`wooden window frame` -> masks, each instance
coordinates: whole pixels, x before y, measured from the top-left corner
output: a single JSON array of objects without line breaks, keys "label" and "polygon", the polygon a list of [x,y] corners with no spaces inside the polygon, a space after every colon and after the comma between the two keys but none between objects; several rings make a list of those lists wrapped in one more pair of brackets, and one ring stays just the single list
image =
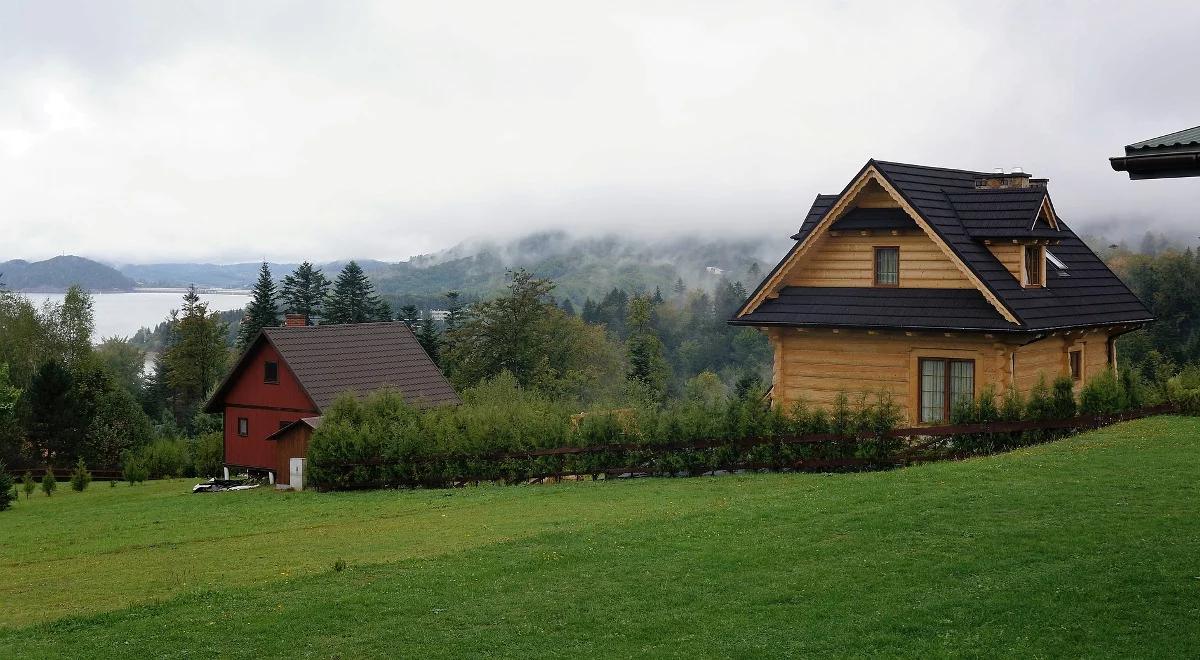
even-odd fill
[{"label": "wooden window frame", "polygon": [[[900,246],[875,246],[873,249],[872,276],[873,286],[885,288],[895,288],[899,287],[900,277]],[[879,280],[879,252],[883,250],[894,250],[896,255],[896,283],[881,283]]]},{"label": "wooden window frame", "polygon": [[[951,393],[952,373],[951,364],[956,363],[972,363],[972,385],[971,398],[974,399],[976,388],[977,361],[972,358],[919,357],[917,361],[917,414],[916,418],[919,424],[949,424],[953,407],[953,402]],[[927,422],[923,420],[924,400],[923,366],[925,362],[944,362],[943,379],[943,416],[941,421]]]},{"label": "wooden window frame", "polygon": [[1084,378],[1084,348],[1081,346],[1068,349],[1068,371],[1073,381],[1078,382],[1082,382]]},{"label": "wooden window frame", "polygon": [[[1033,245],[1022,245],[1021,260],[1022,286],[1026,288],[1041,288],[1045,286],[1046,278],[1046,267],[1045,246],[1035,244]],[[1028,253],[1030,249],[1036,249],[1038,252],[1038,258],[1036,261],[1038,267],[1037,278],[1032,277],[1030,271]]]},{"label": "wooden window frame", "polygon": [[[279,384],[279,371],[278,362],[274,361],[265,361],[264,364],[263,380],[264,384]],[[274,369],[274,378],[270,379],[270,373],[272,366]]]},{"label": "wooden window frame", "polygon": [[249,434],[249,419],[246,417],[237,417],[237,434],[241,437],[247,437]]}]

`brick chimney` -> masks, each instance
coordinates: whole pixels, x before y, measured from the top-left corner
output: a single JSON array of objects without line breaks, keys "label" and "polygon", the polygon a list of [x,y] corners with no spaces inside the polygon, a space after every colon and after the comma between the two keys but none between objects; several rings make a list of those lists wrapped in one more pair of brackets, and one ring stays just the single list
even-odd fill
[{"label": "brick chimney", "polygon": [[287,327],[303,327],[307,325],[307,316],[303,314],[289,313],[285,315],[285,321],[284,325]]}]

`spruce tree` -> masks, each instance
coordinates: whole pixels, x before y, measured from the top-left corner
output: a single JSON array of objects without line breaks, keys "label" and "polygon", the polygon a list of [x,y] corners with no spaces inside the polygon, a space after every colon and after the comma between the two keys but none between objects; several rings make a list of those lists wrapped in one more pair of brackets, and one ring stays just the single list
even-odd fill
[{"label": "spruce tree", "polygon": [[22,481],[22,488],[28,500],[32,494],[36,489],[37,485],[30,471],[26,471]]},{"label": "spruce tree", "polygon": [[228,360],[228,350],[226,344],[228,324],[221,320],[217,312],[209,312],[207,303],[201,303],[193,284],[184,296],[183,315],[176,318],[171,331],[172,343],[163,353],[164,374],[175,419],[188,419],[194,413],[193,409],[224,374]]},{"label": "spruce tree", "polygon": [[47,496],[51,496],[56,489],[57,485],[57,482],[50,468],[48,467],[43,477],[41,484],[41,489]]},{"label": "spruce tree", "polygon": [[629,367],[627,378],[643,384],[658,397],[664,396],[671,373],[670,367],[665,357],[665,347],[655,331],[652,323],[653,307],[651,299],[640,295],[630,300],[627,324],[631,334],[626,342]]},{"label": "spruce tree", "polygon": [[446,333],[450,333],[460,327],[464,321],[465,313],[465,309],[460,297],[460,293],[456,290],[447,291],[445,295],[447,303],[447,315],[444,321],[444,329]]},{"label": "spruce tree", "polygon": [[399,310],[398,320],[404,322],[407,327],[415,332],[420,318],[420,313],[416,305],[409,304],[400,307]]},{"label": "spruce tree", "polygon": [[687,288],[684,282],[680,276],[677,280],[673,288],[673,290],[676,296],[682,296],[687,292]]},{"label": "spruce tree", "polygon": [[280,319],[277,302],[276,287],[271,275],[268,263],[263,262],[261,266],[259,276],[254,288],[251,301],[247,306],[239,330],[237,346],[239,351],[244,350],[257,335],[262,328],[280,326]]},{"label": "spruce tree", "polygon": [[0,460],[0,512],[9,509],[11,504],[17,497],[15,490],[15,482],[11,475],[7,472],[7,466]]},{"label": "spruce tree", "polygon": [[70,480],[72,489],[78,492],[84,491],[90,483],[92,479],[91,473],[87,470],[83,457],[79,457],[75,469],[72,474]]},{"label": "spruce tree", "polygon": [[416,337],[426,352],[434,362],[440,364],[440,349],[441,340],[431,313],[427,312],[420,324],[420,328],[416,333]]},{"label": "spruce tree", "polygon": [[322,308],[330,287],[331,283],[324,273],[317,269],[309,262],[305,261],[291,274],[284,278],[280,298],[285,313],[305,315],[308,326],[318,323],[321,318]]},{"label": "spruce tree", "polygon": [[376,295],[373,285],[360,266],[354,261],[350,261],[339,274],[325,303],[324,321],[328,323],[343,324],[390,320],[390,307]]},{"label": "spruce tree", "polygon": [[576,312],[573,304],[569,297],[564,299],[561,305],[561,309],[566,313],[572,316],[576,316]]}]

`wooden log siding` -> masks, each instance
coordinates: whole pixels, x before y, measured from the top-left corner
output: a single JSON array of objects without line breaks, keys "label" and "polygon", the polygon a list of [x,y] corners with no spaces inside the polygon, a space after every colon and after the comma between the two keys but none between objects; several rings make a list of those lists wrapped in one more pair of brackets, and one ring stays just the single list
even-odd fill
[{"label": "wooden log siding", "polygon": [[1023,255],[1023,246],[1019,244],[1008,242],[1010,243],[994,243],[987,246],[989,250],[997,259],[1012,275],[1017,282],[1021,282],[1023,277],[1023,267],[1022,263]]},{"label": "wooden log siding", "polygon": [[958,268],[927,235],[919,231],[911,231],[896,235],[881,231],[869,236],[843,234],[836,236],[824,234],[817,238],[807,257],[787,278],[786,284],[793,286],[829,286],[874,287],[874,247],[899,247],[899,286],[906,288],[975,288]]},{"label": "wooden log siding", "polygon": [[975,394],[986,384],[1007,382],[1007,352],[998,352],[994,340],[978,333],[947,336],[943,333],[908,336],[902,333],[871,334],[849,331],[834,333],[828,330],[812,330],[780,329],[777,367],[773,382],[775,400],[786,408],[797,402],[827,408],[844,392],[853,397],[862,391],[872,395],[882,390],[889,392],[910,423],[918,423],[919,384],[918,361],[922,358],[970,359],[975,361]]}]

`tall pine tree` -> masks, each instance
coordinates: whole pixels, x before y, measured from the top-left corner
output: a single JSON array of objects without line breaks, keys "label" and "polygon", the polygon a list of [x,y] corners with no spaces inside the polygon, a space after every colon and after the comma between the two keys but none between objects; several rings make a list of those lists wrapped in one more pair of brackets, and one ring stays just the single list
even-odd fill
[{"label": "tall pine tree", "polygon": [[317,324],[321,319],[322,308],[332,282],[319,270],[306,260],[291,274],[284,278],[280,297],[285,313],[305,315],[307,325]]},{"label": "tall pine tree", "polygon": [[193,284],[184,296],[183,314],[178,317],[172,330],[173,344],[164,351],[163,359],[167,387],[171,392],[170,398],[176,420],[190,419],[197,406],[224,373],[229,358],[226,343],[228,324],[222,320],[217,312],[209,312],[206,303],[202,303]]},{"label": "tall pine tree", "polygon": [[409,304],[399,307],[398,320],[402,321],[411,330],[416,331],[420,317],[420,313],[416,305]]},{"label": "tall pine tree", "polygon": [[431,313],[427,312],[420,324],[419,330],[416,331],[416,336],[419,342],[433,361],[440,365],[441,341],[436,325]]},{"label": "tall pine tree", "polygon": [[276,298],[276,288],[267,263],[263,262],[261,266],[259,276],[254,288],[251,301],[247,306],[239,329],[237,347],[239,351],[244,350],[255,337],[262,328],[279,326],[280,320]]},{"label": "tall pine tree", "polygon": [[354,261],[350,261],[339,274],[325,303],[324,322],[336,324],[359,323],[390,320],[390,307],[376,295],[373,285],[360,266]]}]

